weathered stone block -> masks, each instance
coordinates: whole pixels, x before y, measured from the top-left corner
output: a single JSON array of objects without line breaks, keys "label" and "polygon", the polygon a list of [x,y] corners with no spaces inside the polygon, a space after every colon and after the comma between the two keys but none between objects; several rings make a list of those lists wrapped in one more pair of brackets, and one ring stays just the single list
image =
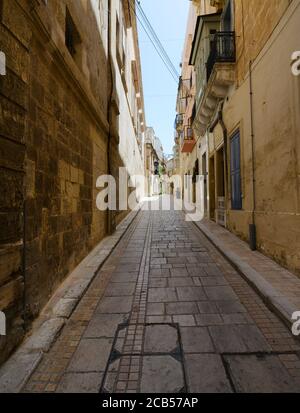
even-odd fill
[{"label": "weathered stone block", "polygon": [[181,363],[166,354],[165,356],[149,356],[143,357],[142,364],[141,393],[178,393],[182,390],[184,386],[183,372]]},{"label": "weathered stone block", "polygon": [[63,160],[59,160],[58,165],[59,175],[62,179],[70,181],[70,165],[64,161]]},{"label": "weathered stone block", "polygon": [[22,237],[23,233],[23,220],[22,213],[18,211],[19,212],[6,212],[0,213],[0,243],[8,243],[15,242],[19,241]]},{"label": "weathered stone block", "polygon": [[70,168],[70,176],[71,182],[77,183],[79,181],[79,177],[78,168],[74,168],[72,165]]},{"label": "weathered stone block", "polygon": [[277,356],[273,355],[266,355],[262,357],[254,355],[232,355],[225,358],[228,365],[231,377],[237,392],[246,393],[293,393],[291,392],[299,393],[300,389],[300,384],[288,372],[284,367]]},{"label": "weathered stone block", "polygon": [[29,159],[27,159],[26,162],[26,198],[34,198],[35,196],[35,179],[36,163],[32,161]]},{"label": "weathered stone block", "polygon": [[0,307],[3,311],[4,310],[10,307],[16,303],[18,301],[22,294],[24,285],[23,284],[23,277],[20,277],[0,287]]},{"label": "weathered stone block", "polygon": [[23,171],[24,166],[25,150],[24,146],[14,142],[0,137],[0,165],[7,168],[12,169]]},{"label": "weathered stone block", "polygon": [[102,339],[82,339],[76,351],[68,368],[68,372],[96,372],[94,371],[104,372],[107,364],[113,341],[114,340],[104,338]]},{"label": "weathered stone block", "polygon": [[24,197],[23,180],[23,174],[18,172],[14,172],[10,170],[0,169],[0,179],[1,183],[0,200],[0,209],[5,210],[13,210],[17,211],[22,209],[23,197]]},{"label": "weathered stone block", "polygon": [[225,370],[220,356],[213,354],[191,354],[185,356],[187,371],[187,377],[189,389],[189,392],[194,393],[231,393],[232,391],[229,380],[227,378]]},{"label": "weathered stone block", "polygon": [[19,75],[22,80],[26,83],[28,83],[29,77],[29,54],[28,52],[21,43],[16,41],[15,37],[10,33],[8,29],[1,24],[0,27],[0,48],[6,55],[7,63],[7,67],[12,70]]},{"label": "weathered stone block", "polygon": [[25,15],[22,10],[19,6],[16,1],[4,0],[2,8],[2,22],[18,39],[26,48],[29,47],[29,43],[31,38],[31,32],[29,23],[27,20]]},{"label": "weathered stone block", "polygon": [[15,247],[3,249],[0,249],[0,285],[4,284],[9,278],[11,275],[16,273],[20,270],[21,262],[21,245],[16,245]]},{"label": "weathered stone block", "polygon": [[102,380],[104,374],[98,373],[100,372],[95,373],[91,372],[92,373],[65,373],[56,391],[58,393],[99,393]]},{"label": "weathered stone block", "polygon": [[0,134],[11,138],[21,142],[24,142],[25,130],[26,113],[23,109],[9,101],[3,97],[0,97]]}]

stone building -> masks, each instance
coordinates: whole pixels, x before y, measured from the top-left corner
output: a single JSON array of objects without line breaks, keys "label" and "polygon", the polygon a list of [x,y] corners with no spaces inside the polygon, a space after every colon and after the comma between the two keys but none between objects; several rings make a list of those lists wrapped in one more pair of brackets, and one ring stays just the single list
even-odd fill
[{"label": "stone building", "polygon": [[182,69],[178,89],[176,108],[177,113],[175,121],[175,151],[178,150],[179,156],[177,161],[182,183],[182,194],[188,203],[193,203],[197,208],[198,212],[201,216],[205,216],[207,212],[207,166],[208,162],[207,149],[207,144],[208,138],[206,133],[202,134],[195,127],[195,117],[200,98],[201,98],[199,84],[199,73],[196,73],[196,68],[191,62],[191,53],[194,48],[194,35],[199,25],[199,16],[209,16],[215,12],[215,8],[211,6],[209,0],[203,1],[195,1],[191,2],[188,19],[181,65]]},{"label": "stone building", "polygon": [[151,127],[147,127],[145,135],[145,151],[144,155],[145,165],[145,192],[146,196],[150,197],[154,195],[158,195],[160,192],[160,184],[159,179],[160,167],[164,164],[163,152],[163,148],[160,139],[156,135],[154,129]]},{"label": "stone building", "polygon": [[96,187],[97,177],[102,174],[118,175],[118,167],[127,166],[129,175],[143,172],[143,139],[145,124],[139,52],[135,14],[128,2],[119,0],[86,0],[82,1],[62,0],[1,0],[0,5],[0,51],[6,56],[6,76],[0,76],[0,172],[1,176],[0,215],[0,308],[5,314],[7,322],[7,336],[0,336],[0,363],[4,360],[21,339],[31,322],[40,312],[54,291],[70,272],[107,233],[112,231],[126,213],[98,211],[95,200],[100,189]]},{"label": "stone building", "polygon": [[[299,112],[300,78],[291,73],[291,56],[299,47],[297,31],[300,23],[300,0],[280,0],[272,2],[265,0],[210,0],[209,5],[214,7],[213,12],[199,14],[195,30],[190,60],[196,71],[196,110],[192,130],[203,139],[206,135],[208,145],[207,156],[209,180],[208,191],[208,216],[249,243],[252,249],[257,248],[284,266],[300,274],[299,170],[300,150],[299,128],[300,118]],[[199,6],[209,2],[193,1]]]}]

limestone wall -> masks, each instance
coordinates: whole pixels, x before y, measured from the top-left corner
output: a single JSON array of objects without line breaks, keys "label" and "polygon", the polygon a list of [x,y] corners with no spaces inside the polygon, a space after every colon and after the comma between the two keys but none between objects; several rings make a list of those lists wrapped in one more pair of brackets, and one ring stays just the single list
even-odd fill
[{"label": "limestone wall", "polygon": [[[283,265],[300,274],[300,205],[299,188],[300,166],[299,112],[300,78],[292,75],[290,65],[292,52],[299,49],[297,37],[300,19],[300,2],[295,0],[283,14],[288,1],[272,1],[272,8],[267,1],[258,2],[255,9],[257,17],[256,26],[260,21],[261,33],[257,33],[257,38],[266,43],[253,63],[253,114],[254,132],[256,211],[257,236],[259,249]],[[231,200],[228,201],[228,228],[247,241],[248,237],[248,225],[250,222],[253,203],[251,152],[250,103],[249,73],[246,62],[251,56],[247,54],[242,62],[241,57],[238,64],[238,72],[243,74],[244,80],[240,75],[237,87],[232,90],[224,110],[225,122],[230,136],[239,127],[241,134],[241,166],[243,201],[243,211],[231,211]],[[253,16],[254,11],[244,15],[245,32]],[[235,20],[238,27],[241,23],[238,15]],[[238,42],[238,55],[243,55],[240,51],[241,44]],[[256,47],[256,55],[260,48]],[[236,6],[242,2],[236,1]],[[253,30],[253,37],[257,30]],[[278,22],[280,14],[282,18]]]},{"label": "limestone wall", "polygon": [[[107,233],[107,212],[100,212],[96,207],[96,197],[99,191],[96,187],[96,181],[99,175],[108,174],[108,146],[109,126],[107,118],[112,76],[116,76],[115,86],[117,90],[116,107],[111,123],[110,171],[117,176],[119,166],[131,165],[130,173],[143,173],[143,163],[137,140],[137,129],[132,121],[137,114],[130,105],[126,89],[114,67],[111,75],[108,64],[108,2],[92,0],[50,0],[46,2],[34,0],[2,0],[0,4],[0,48],[7,56],[7,76],[0,76],[0,234],[0,310],[5,312],[7,319],[7,336],[0,338],[0,364],[21,339],[32,321],[40,312],[54,291],[70,272]],[[66,24],[71,24],[75,51],[71,51],[66,46]],[[123,1],[113,0],[113,13],[122,8]],[[128,211],[123,211],[114,218],[116,224],[126,215]],[[132,128],[125,129],[130,120]],[[112,25],[117,22],[112,17]]]}]

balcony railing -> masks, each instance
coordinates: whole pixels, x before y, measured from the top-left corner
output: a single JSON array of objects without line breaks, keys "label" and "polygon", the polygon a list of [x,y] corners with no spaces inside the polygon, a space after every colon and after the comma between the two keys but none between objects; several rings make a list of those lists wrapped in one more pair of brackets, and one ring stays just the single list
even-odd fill
[{"label": "balcony railing", "polygon": [[209,81],[211,75],[215,64],[218,63],[230,63],[230,62],[234,63],[236,60],[236,51],[235,36],[235,32],[217,32],[214,36],[214,38],[211,45],[211,49],[210,54],[208,58],[207,65],[207,81]]}]

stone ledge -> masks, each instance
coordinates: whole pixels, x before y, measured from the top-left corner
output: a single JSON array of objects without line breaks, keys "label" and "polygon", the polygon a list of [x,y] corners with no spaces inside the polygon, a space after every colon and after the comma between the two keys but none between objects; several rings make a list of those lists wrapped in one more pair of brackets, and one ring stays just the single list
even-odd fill
[{"label": "stone ledge", "polygon": [[103,239],[93,250],[71,273],[54,294],[39,317],[34,323],[30,335],[0,369],[0,393],[18,393],[22,388],[43,357],[43,354],[48,352],[59,335],[66,321],[71,315],[82,297],[88,288],[101,267],[111,253],[115,248],[139,212],[142,206],[142,202],[135,210],[130,212],[118,226],[114,234]]}]

